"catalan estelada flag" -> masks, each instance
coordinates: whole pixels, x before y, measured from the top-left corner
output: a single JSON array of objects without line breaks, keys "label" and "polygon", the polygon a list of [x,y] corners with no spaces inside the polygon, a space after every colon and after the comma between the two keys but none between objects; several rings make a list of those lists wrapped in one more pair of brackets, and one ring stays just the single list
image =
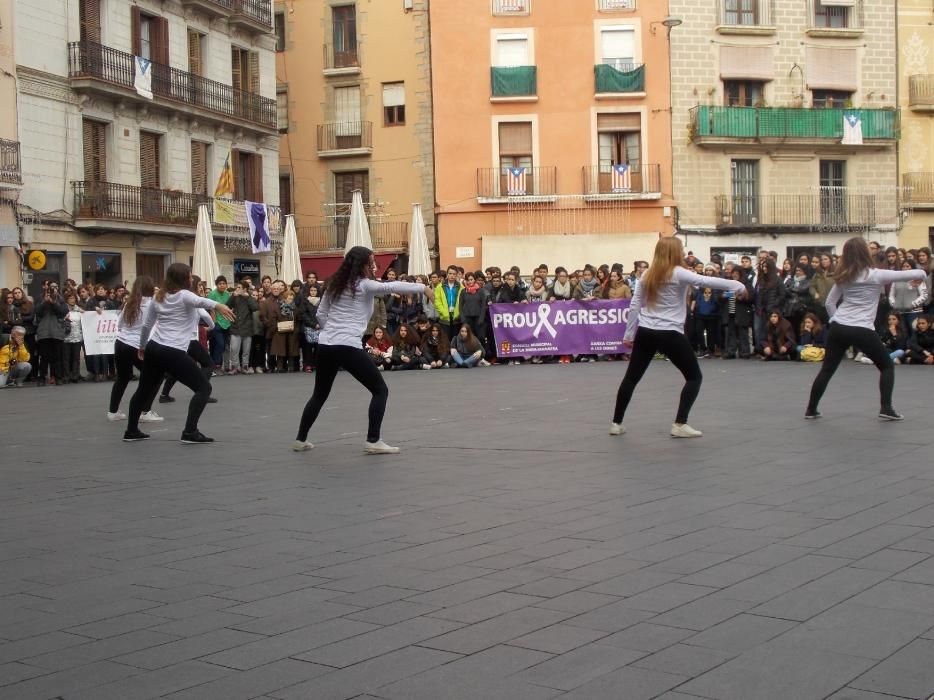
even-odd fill
[{"label": "catalan estelada flag", "polygon": [[234,187],[232,171],[230,160],[230,153],[228,153],[217,183],[215,190],[214,197],[221,198],[232,198],[234,195]]}]

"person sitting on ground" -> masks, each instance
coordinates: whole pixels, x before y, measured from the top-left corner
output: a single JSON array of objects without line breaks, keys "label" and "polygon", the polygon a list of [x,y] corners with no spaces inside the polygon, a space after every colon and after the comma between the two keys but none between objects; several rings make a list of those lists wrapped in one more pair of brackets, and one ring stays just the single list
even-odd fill
[{"label": "person sitting on ground", "polygon": [[26,332],[24,326],[14,326],[11,330],[9,342],[0,349],[0,388],[8,386],[22,387],[25,380],[29,375],[32,369],[29,352],[25,344],[25,336]]},{"label": "person sitting on ground", "polygon": [[795,334],[790,322],[784,319],[778,309],[773,309],[769,314],[765,332],[765,337],[762,342],[761,351],[765,360],[789,360],[795,347]]},{"label": "person sitting on ground", "polygon": [[932,318],[928,315],[922,315],[915,320],[915,328],[908,341],[907,362],[912,364],[934,365],[934,328],[932,328]]},{"label": "person sitting on ground", "polygon": [[[436,323],[431,325],[429,331],[421,336],[421,342],[420,346],[421,354],[421,362],[422,368],[427,370],[445,367],[450,360],[449,346],[446,335],[440,325]],[[470,327],[467,323],[464,327]]]},{"label": "person sitting on ground", "polygon": [[365,346],[369,356],[376,366],[381,371],[391,368],[393,346],[385,328],[378,326],[373,330],[373,334],[367,340]]},{"label": "person sitting on ground", "polygon": [[798,358],[802,361],[811,362],[822,361],[825,353],[827,331],[815,313],[807,312],[801,324],[799,334],[799,343],[797,347]]},{"label": "person sitting on ground", "polygon": [[478,364],[482,358],[482,349],[479,343],[473,335],[468,326],[464,325],[460,329],[459,333],[455,338],[450,350],[451,357],[456,367],[461,368],[470,368]]},{"label": "person sitting on ground", "polygon": [[[884,346],[895,364],[901,364],[907,352],[908,335],[899,315],[895,313],[889,313],[887,317],[887,321],[886,328],[879,335]],[[867,359],[867,364],[871,364],[872,360]]]},{"label": "person sitting on ground", "polygon": [[419,348],[419,339],[417,334],[409,325],[400,325],[392,342],[391,367],[392,371],[416,369],[421,366],[421,352]]}]

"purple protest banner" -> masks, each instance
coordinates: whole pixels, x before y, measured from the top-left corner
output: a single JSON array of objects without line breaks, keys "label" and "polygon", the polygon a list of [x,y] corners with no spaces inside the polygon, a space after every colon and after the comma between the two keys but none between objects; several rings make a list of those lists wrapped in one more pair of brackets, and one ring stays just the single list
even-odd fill
[{"label": "purple protest banner", "polygon": [[629,299],[613,300],[560,301],[519,304],[491,304],[490,311],[497,353],[501,357],[546,355],[597,354],[615,354],[623,352],[622,344],[629,312]]}]

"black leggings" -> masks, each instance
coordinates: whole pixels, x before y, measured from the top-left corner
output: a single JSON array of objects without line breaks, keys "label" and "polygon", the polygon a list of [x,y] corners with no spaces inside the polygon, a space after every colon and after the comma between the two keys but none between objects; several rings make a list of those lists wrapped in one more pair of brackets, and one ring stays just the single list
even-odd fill
[{"label": "black leggings", "polygon": [[303,411],[297,437],[298,441],[305,441],[311,428],[328,397],[339,368],[343,368],[372,394],[368,414],[367,442],[377,442],[380,438],[380,431],[388,397],[388,389],[380,373],[366,351],[348,346],[334,346],[320,344],[318,348],[314,390]]},{"label": "black leggings", "polygon": [[[209,381],[213,373],[214,364],[208,350],[197,340],[192,340],[189,344],[187,351],[188,356],[198,363],[204,372],[206,377]],[[174,386],[176,382],[176,378],[172,374],[168,374],[163,385],[161,393],[164,396],[169,396],[171,390]]]},{"label": "black leggings", "polygon": [[[116,379],[112,388],[109,407],[110,413],[116,413],[128,385],[132,377],[133,366],[142,371],[143,364],[138,357],[138,349],[131,346],[118,339],[114,345],[114,351],[116,367]],[[143,412],[150,412],[153,397],[149,397],[142,407]]]},{"label": "black leggings", "polygon": [[872,360],[880,372],[879,386],[882,409],[892,409],[892,398],[894,387],[894,363],[889,353],[874,330],[831,323],[826,344],[825,354],[821,368],[812,385],[808,407],[808,413],[816,412],[820,401],[832,377],[846,353],[847,347],[854,347]]},{"label": "black leggings", "polygon": [[137,390],[131,400],[127,431],[132,432],[138,430],[138,422],[144,406],[152,401],[164,376],[169,373],[194,392],[190,404],[184,431],[188,433],[197,431],[199,419],[211,394],[211,384],[205,376],[201,367],[184,351],[172,348],[150,341],[145,348],[145,357]]},{"label": "black leggings", "polygon": [[678,331],[662,331],[639,327],[636,333],[632,352],[626,374],[619,388],[613,419],[613,423],[621,423],[636,386],[640,381],[656,353],[662,353],[680,370],[685,380],[681,394],[675,423],[682,424],[687,422],[690,410],[699,393],[702,380],[702,375],[696,357],[686,336]]}]

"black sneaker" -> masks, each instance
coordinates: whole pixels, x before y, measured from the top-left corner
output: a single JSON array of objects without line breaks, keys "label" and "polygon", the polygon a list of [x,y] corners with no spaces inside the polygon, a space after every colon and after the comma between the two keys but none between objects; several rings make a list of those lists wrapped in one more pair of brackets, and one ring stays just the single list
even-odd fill
[{"label": "black sneaker", "polygon": [[158,401],[159,399],[159,403],[170,403],[175,402],[176,398],[169,396],[171,395],[160,395]]},{"label": "black sneaker", "polygon": [[195,431],[193,432],[183,432],[180,441],[184,444],[204,444],[213,443],[214,439],[204,435],[199,431]]},{"label": "black sneaker", "polygon": [[126,442],[130,442],[146,440],[150,438],[150,435],[144,433],[137,429],[138,430],[132,431],[128,430],[124,432],[123,441]]},{"label": "black sneaker", "polygon": [[818,411],[814,411],[808,410],[805,414],[804,418],[808,420],[814,420],[819,418],[823,415]]},{"label": "black sneaker", "polygon": [[212,396],[207,399],[206,403],[212,404],[217,403],[218,403],[218,399],[217,398]]},{"label": "black sneaker", "polygon": [[900,421],[904,419],[904,416],[900,414],[893,408],[890,407],[881,409],[878,415],[880,419],[888,421]]}]

